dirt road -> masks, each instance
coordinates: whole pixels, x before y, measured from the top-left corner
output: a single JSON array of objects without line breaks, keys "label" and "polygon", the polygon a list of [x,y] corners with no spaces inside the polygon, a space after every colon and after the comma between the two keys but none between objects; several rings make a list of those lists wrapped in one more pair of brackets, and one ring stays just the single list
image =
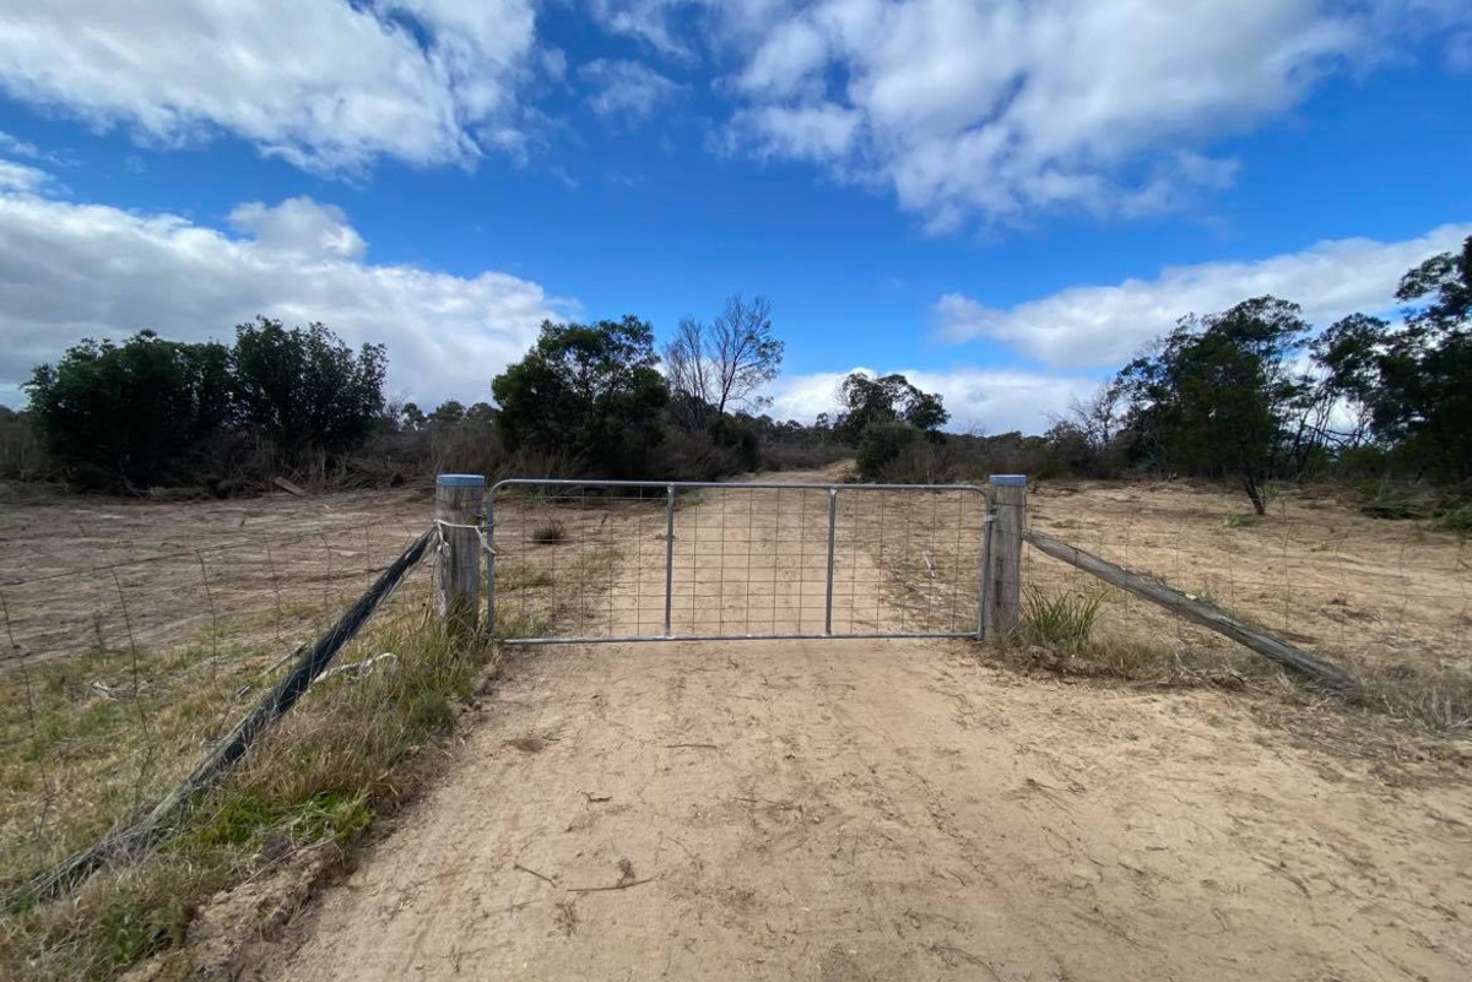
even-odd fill
[{"label": "dirt road", "polygon": [[821,641],[614,645],[520,650],[481,704],[439,787],[407,812],[346,881],[322,895],[310,920],[265,974],[285,979],[493,978],[704,979],[1455,979],[1472,972],[1472,796],[1464,775],[1446,764],[1400,765],[1388,780],[1381,764],[1296,746],[1255,720],[1241,699],[1211,691],[1165,692],[1024,678],[984,664],[965,642]]},{"label": "dirt road", "polygon": [[1466,787],[1389,787],[1344,760],[1265,745],[1259,726],[1221,695],[1154,695],[1023,681],[978,666],[962,645],[809,641],[801,644],[646,646],[545,650],[516,658],[462,748],[451,776],[321,906],[320,920],[280,978],[915,978],[1090,979],[1113,978],[1454,979],[1472,969],[1472,837]]}]

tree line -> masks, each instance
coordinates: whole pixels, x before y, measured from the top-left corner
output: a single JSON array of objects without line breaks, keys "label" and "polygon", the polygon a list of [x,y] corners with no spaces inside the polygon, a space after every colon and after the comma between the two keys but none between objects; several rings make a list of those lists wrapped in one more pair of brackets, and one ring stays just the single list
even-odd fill
[{"label": "tree line", "polygon": [[170,342],[145,329],[123,343],[86,338],[68,350],[57,363],[38,366],[26,386],[30,399],[28,414],[48,455],[63,475],[81,486],[132,490],[195,480],[201,471],[267,445],[284,466],[298,465],[308,453],[339,454],[360,446],[372,433],[384,408],[383,383],[387,357],[383,345],[365,344],[355,353],[320,323],[289,329],[277,320],[261,318],[237,327],[234,344]]},{"label": "tree line", "polygon": [[1110,472],[1123,469],[1236,479],[1260,515],[1265,511],[1266,482],[1335,471],[1459,483],[1472,479],[1472,240],[1470,236],[1458,251],[1433,256],[1405,273],[1395,297],[1408,306],[1401,324],[1356,312],[1316,333],[1296,303],[1270,296],[1249,299],[1217,314],[1184,317],[1171,332],[1130,362],[1087,403],[1078,404],[1046,434],[1051,445],[1069,453],[1070,467]]},{"label": "tree line", "polygon": [[581,476],[710,479],[763,466],[813,466],[852,454],[864,479],[902,482],[972,480],[1000,470],[1107,477],[1141,472],[1235,480],[1261,514],[1270,482],[1323,474],[1395,476],[1451,483],[1472,481],[1472,241],[1470,236],[1459,251],[1433,256],[1404,274],[1396,295],[1407,308],[1401,323],[1356,313],[1317,331],[1295,303],[1271,296],[1248,299],[1224,311],[1186,317],[1040,436],[944,433],[950,416],[939,394],[924,392],[902,375],[850,374],[837,392],[838,411],[808,423],[772,419],[767,391],[780,370],[786,346],[775,334],[770,301],[732,296],[713,320],[683,319],[661,350],[650,323],[635,316],[584,323],[545,323],[527,355],[490,380],[492,402],[445,402],[430,411],[385,400],[386,350],[371,343],[353,351],[321,323],[292,328],[265,318],[237,327],[233,344],[171,342],[144,330],[121,344],[86,339],[32,374],[27,412],[0,414],[0,467],[14,457],[15,433],[33,430],[53,471],[83,486],[131,490],[170,483],[220,485],[246,461],[260,473],[348,459],[398,476],[448,469]]},{"label": "tree line", "polygon": [[[7,476],[60,477],[82,488],[132,492],[172,486],[202,487],[221,494],[265,483],[275,476],[350,472],[391,481],[444,469],[577,476],[711,479],[760,466],[796,466],[828,462],[846,451],[827,431],[768,417],[765,390],[780,369],[785,346],[773,331],[770,301],[736,296],[708,323],[686,318],[659,355],[651,324],[634,316],[586,323],[545,323],[528,354],[489,381],[494,403],[446,401],[427,412],[414,403],[394,404],[383,393],[388,351],[374,343],[353,350],[320,322],[294,328],[264,317],[237,327],[233,343],[172,341],[145,329],[121,343],[84,338],[54,363],[37,366],[26,386],[30,404],[23,413],[0,412],[0,462]],[[854,438],[870,420],[906,418],[932,431],[945,416],[907,408],[914,397],[888,377],[870,391],[856,375],[850,385],[855,403]],[[885,414],[883,399],[901,398],[906,408]],[[44,460],[23,452],[29,439],[38,440]]]}]

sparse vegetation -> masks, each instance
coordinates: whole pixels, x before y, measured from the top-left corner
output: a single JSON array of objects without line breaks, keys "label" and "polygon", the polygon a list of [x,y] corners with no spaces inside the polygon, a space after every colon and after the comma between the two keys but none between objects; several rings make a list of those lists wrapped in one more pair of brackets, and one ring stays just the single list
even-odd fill
[{"label": "sparse vegetation", "polygon": [[566,528],[562,522],[554,519],[539,525],[532,531],[532,541],[541,544],[551,544],[561,542],[566,538]]},{"label": "sparse vegetation", "polygon": [[[348,663],[370,652],[394,651],[392,666],[356,679],[345,675],[322,681],[191,814],[178,832],[142,861],[98,873],[71,898],[31,906],[5,921],[0,976],[61,979],[111,977],[138,960],[179,943],[196,907],[210,894],[308,849],[344,850],[365,831],[375,814],[393,806],[414,789],[415,777],[404,765],[417,748],[447,729],[495,654],[490,646],[455,642],[415,604],[372,624],[343,656]],[[272,646],[235,650],[209,667],[214,679],[200,677],[206,648],[142,654],[148,688],[116,697],[100,696],[86,679],[124,668],[120,654],[28,669],[27,684],[6,692],[0,711],[5,736],[0,777],[7,789],[0,883],[10,895],[32,873],[86,844],[175,779],[199,752],[200,741],[232,722],[239,708],[238,688],[249,685],[249,700],[264,683],[261,671],[277,653]]]},{"label": "sparse vegetation", "polygon": [[1472,674],[1457,670],[1430,672],[1403,663],[1388,670],[1372,672],[1363,680],[1363,688],[1351,696],[1352,703],[1393,718],[1409,722],[1442,736],[1455,737],[1472,736]]},{"label": "sparse vegetation", "polygon": [[1104,590],[1076,591],[1064,591],[1050,594],[1036,588],[1029,588],[1024,594],[1022,615],[1016,632],[1018,641],[1027,644],[1036,644],[1067,652],[1075,652],[1090,644],[1105,596]]}]

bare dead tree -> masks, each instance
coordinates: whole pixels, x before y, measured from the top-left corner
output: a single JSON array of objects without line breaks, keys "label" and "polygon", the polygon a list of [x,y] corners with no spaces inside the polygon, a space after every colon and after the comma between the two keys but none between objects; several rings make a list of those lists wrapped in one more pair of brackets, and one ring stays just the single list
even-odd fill
[{"label": "bare dead tree", "polygon": [[707,355],[707,326],[691,317],[680,320],[675,336],[666,346],[663,353],[668,385],[673,396],[670,408],[677,421],[686,429],[695,429],[702,423],[713,391],[711,363]]},{"label": "bare dead tree", "polygon": [[735,408],[754,409],[768,402],[759,393],[777,375],[784,352],[784,343],[772,335],[771,304],[765,297],[757,297],[748,302],[738,295],[728,298],[720,315],[708,325],[689,318],[681,321],[674,339],[667,344],[664,353],[668,381],[674,397],[673,408],[680,421],[691,428],[703,421],[707,413],[720,414]]},{"label": "bare dead tree", "polygon": [[1075,397],[1071,400],[1068,412],[1071,421],[1085,436],[1092,449],[1102,452],[1108,449],[1118,430],[1121,414],[1120,403],[1122,395],[1117,385],[1107,383],[1102,385],[1085,401]]},{"label": "bare dead tree", "polygon": [[728,299],[722,314],[712,325],[712,335],[718,394],[715,404],[717,412],[724,412],[729,404],[751,404],[758,401],[753,395],[778,375],[785,345],[771,334],[771,305],[767,299],[759,296],[747,303],[738,295]]}]

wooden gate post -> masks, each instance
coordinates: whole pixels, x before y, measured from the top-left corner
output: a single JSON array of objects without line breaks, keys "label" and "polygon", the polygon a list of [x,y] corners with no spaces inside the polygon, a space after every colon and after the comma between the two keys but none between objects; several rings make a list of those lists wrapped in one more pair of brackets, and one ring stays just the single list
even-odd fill
[{"label": "wooden gate post", "polygon": [[1016,628],[1020,618],[1022,533],[1026,525],[1027,479],[1025,475],[990,475],[990,485],[994,517],[992,526],[987,577],[988,639],[1002,640]]},{"label": "wooden gate post", "polygon": [[480,583],[481,541],[479,531],[485,492],[485,478],[480,475],[458,474],[441,474],[437,476],[434,516],[445,545],[437,559],[437,605],[441,618],[454,630],[472,631],[477,627]]}]

